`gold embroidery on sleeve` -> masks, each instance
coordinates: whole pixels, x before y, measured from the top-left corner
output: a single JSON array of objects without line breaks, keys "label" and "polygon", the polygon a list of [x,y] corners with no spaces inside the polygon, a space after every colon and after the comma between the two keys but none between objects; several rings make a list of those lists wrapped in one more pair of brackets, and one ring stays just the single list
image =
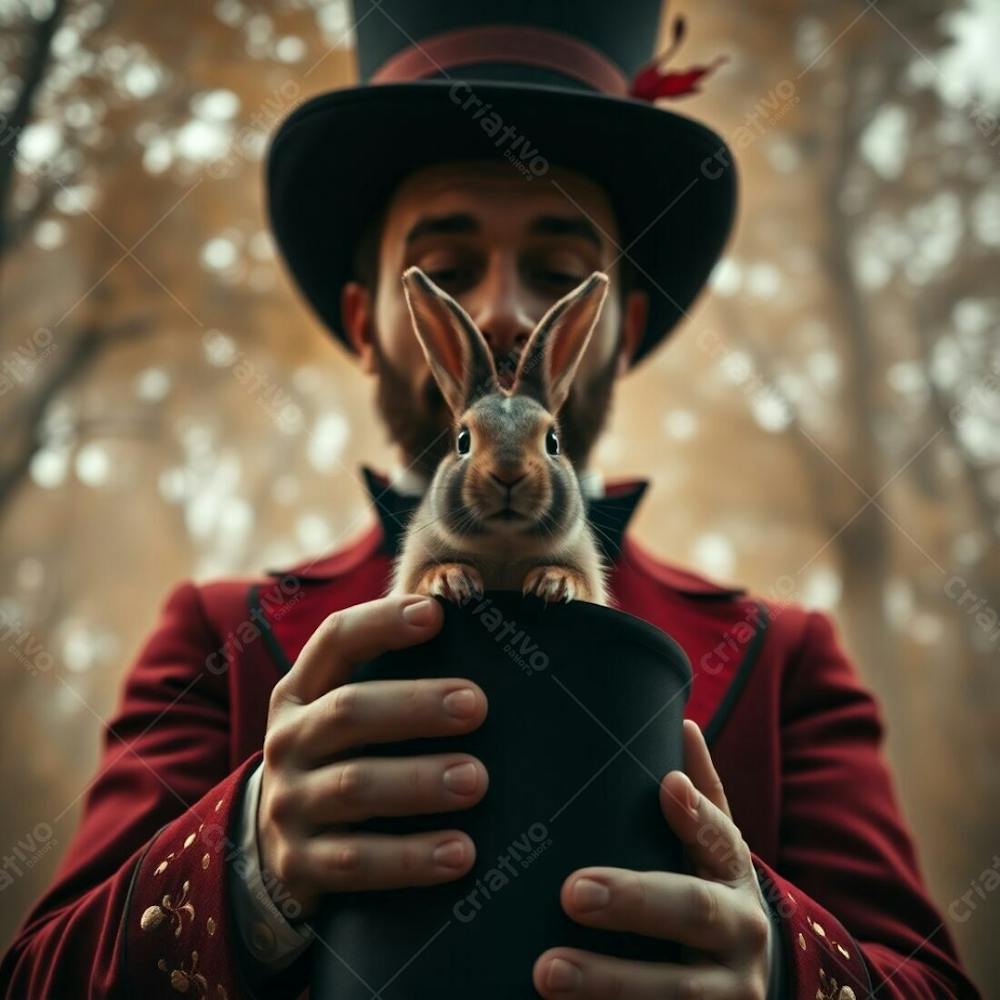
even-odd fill
[{"label": "gold embroidery on sleeve", "polygon": [[175,924],[175,936],[180,936],[183,924],[184,914],[193,922],[195,915],[195,907],[189,899],[190,882],[186,879],[182,885],[181,895],[175,904],[170,894],[164,896],[161,905],[170,915],[172,920]]},{"label": "gold embroidery on sleeve", "polygon": [[180,968],[170,970],[165,960],[161,958],[156,965],[161,971],[169,972],[169,979],[171,987],[177,992],[194,996],[201,1000],[208,996],[208,984],[204,975],[197,971],[199,956],[197,951],[192,951],[190,969],[185,969],[183,961]]},{"label": "gold embroidery on sleeve", "polygon": [[164,911],[157,905],[152,905],[143,912],[140,921],[140,926],[143,931],[148,931],[157,928],[162,922],[165,917]]},{"label": "gold embroidery on sleeve", "polygon": [[144,931],[157,929],[168,915],[174,928],[174,936],[179,937],[183,928],[185,916],[193,922],[196,916],[194,904],[189,900],[190,882],[185,879],[180,897],[175,902],[171,894],[165,894],[159,905],[151,905],[144,911],[140,919],[140,928]]},{"label": "gold embroidery on sleeve", "polygon": [[838,987],[838,981],[831,977],[828,980],[825,969],[821,968],[819,973],[821,984],[816,993],[816,1000],[856,1000],[856,996],[852,988],[846,985]]},{"label": "gold embroidery on sleeve", "polygon": [[[165,959],[161,958],[157,963],[157,968],[164,972],[169,974],[170,985],[176,992],[192,996],[199,1000],[207,1000],[209,993],[209,987],[206,977],[198,971],[199,955],[197,951],[192,951],[190,969],[185,969],[183,961],[180,968],[171,971]],[[214,994],[215,1000],[229,1000],[227,991],[221,983],[217,983]]]},{"label": "gold embroidery on sleeve", "polygon": [[[851,953],[839,943],[827,936],[823,927],[817,922],[807,917],[807,922],[816,935],[824,940],[831,949],[836,949],[843,957],[849,961],[851,960]],[[848,987],[842,987],[841,995],[836,995],[834,1000],[850,1000],[854,995],[852,990]],[[805,944],[800,932],[799,939],[800,946],[805,950]],[[826,1000],[825,996],[819,1000]],[[847,993],[843,992],[845,989]]]},{"label": "gold embroidery on sleeve", "polygon": [[158,876],[169,867],[169,862],[175,858],[175,852],[171,851],[166,857],[156,868],[154,871],[154,875]]}]

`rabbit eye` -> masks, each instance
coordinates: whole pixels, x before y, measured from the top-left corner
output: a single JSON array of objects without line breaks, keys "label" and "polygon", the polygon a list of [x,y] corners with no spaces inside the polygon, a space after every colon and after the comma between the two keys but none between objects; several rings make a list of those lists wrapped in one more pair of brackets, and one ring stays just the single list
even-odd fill
[{"label": "rabbit eye", "polygon": [[554,428],[549,428],[546,435],[545,443],[547,453],[553,456],[558,455],[560,451],[559,445],[559,441]]},{"label": "rabbit eye", "polygon": [[465,455],[469,453],[471,446],[471,436],[469,430],[464,427],[459,430],[456,440],[456,447],[459,455]]}]

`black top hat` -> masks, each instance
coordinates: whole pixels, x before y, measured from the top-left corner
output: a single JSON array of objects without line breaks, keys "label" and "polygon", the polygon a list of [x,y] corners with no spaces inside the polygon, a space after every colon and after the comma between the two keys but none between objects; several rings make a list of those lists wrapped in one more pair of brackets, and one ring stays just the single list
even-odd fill
[{"label": "black top hat", "polygon": [[[340,290],[353,276],[354,253],[367,225],[375,218],[398,182],[414,169],[438,162],[496,157],[511,162],[531,183],[544,183],[550,165],[578,170],[604,187],[618,216],[622,252],[633,264],[636,284],[649,292],[649,318],[634,360],[644,356],[676,325],[703,286],[730,232],[736,200],[736,171],[725,141],[700,123],[652,104],[658,77],[652,58],[662,0],[401,0],[353,0],[359,69],[364,85],[325,93],[306,101],[283,122],[270,145],[267,166],[269,212],[276,239],[297,282],[325,324],[346,344],[340,317]],[[708,70],[698,68],[673,78],[691,82]],[[659,92],[681,91],[668,80]]]}]

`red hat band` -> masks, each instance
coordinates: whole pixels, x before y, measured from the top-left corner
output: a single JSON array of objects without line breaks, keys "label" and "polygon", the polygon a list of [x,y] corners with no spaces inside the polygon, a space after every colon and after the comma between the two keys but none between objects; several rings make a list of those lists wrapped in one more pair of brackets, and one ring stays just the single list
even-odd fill
[{"label": "red hat band", "polygon": [[621,97],[628,93],[629,82],[624,72],[598,50],[586,42],[562,32],[530,26],[508,26],[496,25],[454,30],[427,37],[393,55],[371,77],[371,83],[398,83],[445,75],[454,67],[501,63],[527,65],[551,70],[578,81],[599,92]]}]

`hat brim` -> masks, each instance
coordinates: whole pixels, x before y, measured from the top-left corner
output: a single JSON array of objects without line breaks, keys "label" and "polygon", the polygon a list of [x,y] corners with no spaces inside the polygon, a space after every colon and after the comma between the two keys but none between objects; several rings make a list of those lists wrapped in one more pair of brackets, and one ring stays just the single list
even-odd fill
[{"label": "hat brim", "polygon": [[520,169],[532,184],[551,183],[543,164],[578,170],[605,188],[616,214],[620,232],[620,252],[634,264],[635,283],[649,292],[648,324],[632,362],[637,362],[674,329],[703,288],[732,228],[738,183],[732,155],[722,138],[696,121],[645,102],[538,85],[476,81],[429,80],[410,83],[363,86],[325,93],[304,103],[287,118],[272,139],[267,158],[268,213],[276,241],[297,284],[324,324],[350,349],[340,321],[341,288],[353,278],[354,255],[363,232],[404,177],[422,166],[453,160],[518,158],[461,105],[471,92],[496,112],[541,160],[522,157]]}]

